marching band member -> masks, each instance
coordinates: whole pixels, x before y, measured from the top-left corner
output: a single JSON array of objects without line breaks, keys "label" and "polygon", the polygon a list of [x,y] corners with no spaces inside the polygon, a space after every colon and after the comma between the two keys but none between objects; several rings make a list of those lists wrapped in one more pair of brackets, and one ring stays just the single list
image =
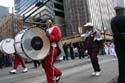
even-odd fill
[{"label": "marching band member", "polygon": [[54,25],[54,23],[52,19],[48,19],[47,22],[48,29],[47,30],[47,36],[49,37],[51,45],[50,50],[47,57],[43,60],[42,59],[42,64],[43,68],[44,68],[48,83],[57,83],[60,79],[61,74],[62,76],[62,72],[54,66],[55,61],[56,62],[58,55],[59,51],[58,50],[58,43],[61,39],[61,35],[62,36],[60,28],[58,26]]},{"label": "marching band member", "polygon": [[10,71],[10,74],[15,74],[17,70],[19,64],[21,64],[23,68],[24,68],[23,73],[28,72],[28,70],[26,66],[25,61],[21,58],[23,57],[21,57],[16,53],[14,53],[15,57],[14,61],[13,70]]},{"label": "marching band member", "polygon": [[87,23],[83,26],[88,28],[87,29],[87,30],[85,34],[83,35],[86,37],[84,46],[84,50],[88,50],[88,53],[90,57],[92,65],[94,69],[94,73],[93,71],[92,75],[99,76],[100,76],[101,72],[101,71],[98,61],[98,57],[97,56],[99,52],[99,49],[103,46],[99,46],[101,45],[100,42],[102,39],[102,38],[98,31],[94,29],[93,24],[91,23]]}]

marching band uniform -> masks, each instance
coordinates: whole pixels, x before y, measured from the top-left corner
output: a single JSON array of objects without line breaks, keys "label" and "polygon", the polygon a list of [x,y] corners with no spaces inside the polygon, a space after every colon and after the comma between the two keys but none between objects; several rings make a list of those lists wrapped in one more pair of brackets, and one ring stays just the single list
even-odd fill
[{"label": "marching band uniform", "polygon": [[47,30],[49,39],[50,39],[51,46],[50,49],[48,56],[43,60],[42,61],[42,65],[45,71],[48,83],[57,83],[55,82],[59,79],[56,80],[55,78],[57,78],[61,76],[62,74],[62,72],[58,69],[55,67],[54,66],[55,61],[56,62],[58,55],[58,51],[59,53],[58,48],[58,42],[60,41],[61,37],[61,31],[59,27],[54,25],[55,26],[53,26]]},{"label": "marching band uniform", "polygon": [[28,68],[27,70],[25,62],[22,58],[22,56],[21,58],[18,54],[14,53],[15,55],[14,63],[13,70],[10,71],[10,73],[15,74],[19,64],[21,64],[24,69],[23,71],[24,73],[28,71]]},{"label": "marching band uniform", "polygon": [[94,30],[90,31],[88,30],[84,35],[86,38],[84,46],[85,44],[84,49],[84,50],[88,50],[88,53],[90,57],[92,65],[94,69],[94,73],[93,71],[92,75],[99,76],[100,74],[101,69],[100,68],[98,61],[98,57],[97,56],[99,52],[100,47],[103,47],[99,45],[101,45],[100,40],[101,42],[102,38],[98,31],[93,29],[93,24],[92,23],[88,23],[84,26],[89,28],[90,27]]}]

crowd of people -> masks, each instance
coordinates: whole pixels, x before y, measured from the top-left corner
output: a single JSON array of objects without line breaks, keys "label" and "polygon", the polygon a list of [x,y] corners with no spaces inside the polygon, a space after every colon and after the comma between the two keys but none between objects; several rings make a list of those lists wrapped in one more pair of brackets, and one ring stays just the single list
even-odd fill
[{"label": "crowd of people", "polygon": [[[87,50],[84,51],[84,43],[82,42],[78,42],[80,43],[72,43],[68,44],[64,43],[63,45],[64,53],[65,51],[65,56],[63,56],[63,60],[72,60],[78,57],[80,59],[82,59],[86,57],[87,55],[88,57]],[[0,53],[0,68],[6,67],[10,67],[13,66],[15,55],[13,54],[8,54]],[[115,57],[116,57],[115,46],[113,42],[111,41],[107,42],[105,42],[104,45],[104,49],[100,49],[99,55],[111,55]],[[31,62],[35,63],[34,64],[34,68],[36,68],[40,66],[40,62],[35,60]]]},{"label": "crowd of people", "polygon": [[[77,57],[80,59],[84,58],[89,55],[86,53],[89,51],[85,50],[84,49],[84,44],[86,43],[82,42],[78,42],[80,43],[72,43],[68,44],[64,43],[63,48],[64,48],[65,56],[63,56],[63,60],[67,60],[74,59]],[[104,44],[104,48],[100,49],[99,48],[99,53],[97,54],[102,55],[111,55],[115,57],[116,57],[115,46],[113,42],[111,41],[106,41]]]},{"label": "crowd of people", "polygon": [[5,54],[1,52],[0,53],[0,68],[7,67],[11,67],[13,65],[13,61],[14,57],[13,54]]},{"label": "crowd of people", "polygon": [[106,56],[107,55],[111,55],[115,57],[116,57],[115,46],[113,42],[108,42],[104,43],[104,48]]}]

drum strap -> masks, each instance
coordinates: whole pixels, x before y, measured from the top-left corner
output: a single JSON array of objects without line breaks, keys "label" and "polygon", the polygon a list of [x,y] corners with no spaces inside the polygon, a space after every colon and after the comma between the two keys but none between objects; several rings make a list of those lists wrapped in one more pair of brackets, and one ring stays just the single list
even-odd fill
[{"label": "drum strap", "polygon": [[52,42],[51,45],[53,47],[57,47],[57,44],[54,42]]}]

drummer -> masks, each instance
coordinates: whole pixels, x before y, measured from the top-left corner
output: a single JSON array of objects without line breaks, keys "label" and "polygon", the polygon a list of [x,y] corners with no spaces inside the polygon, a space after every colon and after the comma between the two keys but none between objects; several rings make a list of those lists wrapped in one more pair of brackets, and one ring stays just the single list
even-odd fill
[{"label": "drummer", "polygon": [[54,66],[55,61],[56,62],[58,55],[59,52],[58,47],[58,43],[61,39],[61,31],[59,27],[54,24],[53,19],[51,19],[51,18],[47,20],[47,27],[48,25],[47,36],[49,37],[51,44],[50,50],[47,57],[43,60],[42,61],[42,65],[45,71],[47,79],[48,82],[46,83],[57,83],[59,81],[62,74],[62,72]]},{"label": "drummer", "polygon": [[16,74],[17,70],[19,64],[21,64],[24,70],[23,69],[23,73],[24,73],[28,72],[28,68],[26,66],[25,61],[21,58],[23,57],[21,57],[16,53],[14,53],[15,56],[13,68],[10,72],[10,74]]}]

